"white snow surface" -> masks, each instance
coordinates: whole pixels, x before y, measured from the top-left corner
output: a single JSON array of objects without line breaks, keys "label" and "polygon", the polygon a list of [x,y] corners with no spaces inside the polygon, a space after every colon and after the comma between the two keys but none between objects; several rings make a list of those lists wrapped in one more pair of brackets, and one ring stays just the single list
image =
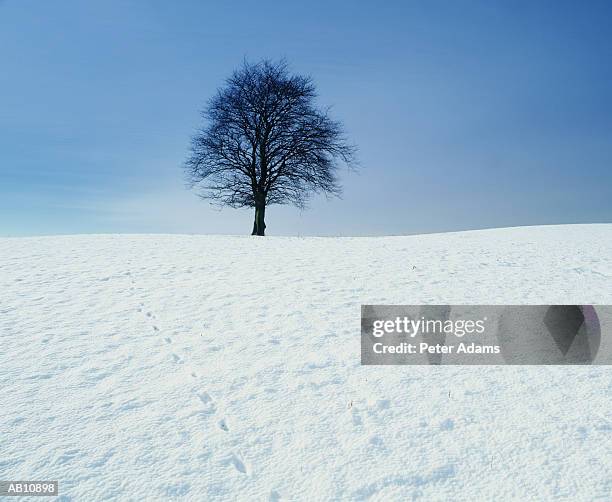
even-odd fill
[{"label": "white snow surface", "polygon": [[610,500],[612,489],[612,368],[604,366],[417,366],[360,366],[360,304],[612,304],[612,224],[512,228],[428,235],[366,238],[313,238],[177,235],[87,235],[0,239],[0,383],[2,391],[0,418],[0,479],[58,479],[61,500],[469,500]]}]

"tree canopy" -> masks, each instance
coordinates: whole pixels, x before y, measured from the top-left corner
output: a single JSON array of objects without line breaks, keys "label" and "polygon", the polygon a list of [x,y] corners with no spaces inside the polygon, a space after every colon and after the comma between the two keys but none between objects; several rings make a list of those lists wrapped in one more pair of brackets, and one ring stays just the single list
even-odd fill
[{"label": "tree canopy", "polygon": [[291,204],[303,208],[313,192],[339,196],[341,189],[336,175],[340,163],[355,166],[355,147],[347,143],[341,123],[331,118],[328,109],[320,109],[315,104],[316,92],[314,84],[310,77],[290,73],[286,61],[273,62],[264,60],[255,64],[246,62],[228,78],[224,85],[209,102],[202,114],[206,125],[193,137],[191,151],[185,165],[190,181],[201,197],[232,207],[255,207],[254,235],[264,235],[265,225],[264,219],[266,206],[274,204]]}]

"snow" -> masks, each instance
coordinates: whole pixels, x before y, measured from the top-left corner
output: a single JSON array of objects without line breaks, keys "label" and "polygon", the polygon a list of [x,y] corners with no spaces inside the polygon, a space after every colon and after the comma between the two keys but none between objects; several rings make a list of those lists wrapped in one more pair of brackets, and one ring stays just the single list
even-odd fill
[{"label": "snow", "polygon": [[503,229],[400,237],[354,238],[316,238],[162,235],[91,235],[0,239],[0,380],[3,402],[0,418],[0,479],[59,479],[60,500],[409,500],[486,500],[609,499],[612,488],[612,369],[605,366],[558,367],[360,366],[360,304],[612,304],[612,225],[570,225]]}]

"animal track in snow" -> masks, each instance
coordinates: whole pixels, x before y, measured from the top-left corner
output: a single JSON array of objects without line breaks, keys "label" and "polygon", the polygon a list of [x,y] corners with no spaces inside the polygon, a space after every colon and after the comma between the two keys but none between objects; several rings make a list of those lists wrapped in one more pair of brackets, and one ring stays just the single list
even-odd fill
[{"label": "animal track in snow", "polygon": [[[206,418],[217,415],[216,424],[218,428],[225,433],[229,433],[230,429],[226,419],[218,416],[218,409],[215,401],[209,393],[205,392],[194,392],[201,405],[201,409],[196,413]],[[245,461],[243,456],[239,453],[232,452],[228,463],[232,465],[239,473],[250,475],[250,467]],[[143,302],[139,302],[137,309],[147,320],[155,333],[161,333],[162,331],[156,321],[157,317],[152,310],[148,310]],[[186,361],[175,352],[171,352],[172,361],[177,364],[182,364]],[[193,368],[189,368],[188,370],[192,378],[199,380],[200,378],[199,372]],[[173,342],[172,338],[164,335],[163,339],[165,346],[171,346]],[[221,350],[221,346],[213,345],[208,348],[209,352],[216,352]],[[280,500],[280,496],[275,492],[271,492],[270,500]],[[132,275],[129,276],[133,286],[137,285]],[[279,344],[280,339],[272,339],[270,343]]]},{"label": "animal track in snow", "polygon": [[202,392],[204,393],[197,393],[198,397],[203,404],[211,404],[213,401],[212,397],[206,392]]},{"label": "animal track in snow", "polygon": [[230,463],[240,472],[244,474],[249,474],[249,470],[243,459],[241,455],[234,453],[233,452],[230,458]]}]

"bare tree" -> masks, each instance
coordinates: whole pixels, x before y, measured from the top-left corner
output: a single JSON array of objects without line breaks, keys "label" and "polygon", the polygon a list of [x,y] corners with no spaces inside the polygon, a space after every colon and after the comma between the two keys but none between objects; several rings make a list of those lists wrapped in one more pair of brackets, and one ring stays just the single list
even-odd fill
[{"label": "bare tree", "polygon": [[353,166],[355,148],[346,142],[341,123],[331,119],[327,111],[315,107],[315,87],[310,77],[290,74],[286,61],[274,62],[265,60],[255,64],[245,63],[227,79],[226,83],[209,102],[202,114],[207,124],[193,137],[190,155],[184,165],[193,188],[197,189],[201,197],[229,207],[255,207],[255,215],[252,235],[265,235],[265,213],[267,205],[291,203],[303,209],[311,193],[341,194],[336,174],[339,161]]}]

